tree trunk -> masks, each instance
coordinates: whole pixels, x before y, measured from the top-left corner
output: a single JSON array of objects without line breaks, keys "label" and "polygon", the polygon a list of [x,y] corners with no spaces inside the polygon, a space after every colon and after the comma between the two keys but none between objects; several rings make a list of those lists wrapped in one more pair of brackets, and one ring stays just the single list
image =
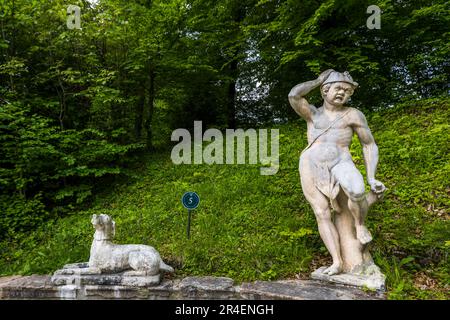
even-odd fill
[{"label": "tree trunk", "polygon": [[[62,82],[59,70],[58,71],[58,83],[57,92],[59,97],[60,105],[60,111],[59,115],[60,129],[63,130],[67,127],[68,110],[66,100],[66,92]],[[59,86],[59,91],[58,89]]]},{"label": "tree trunk", "polygon": [[150,68],[149,76],[148,99],[148,108],[147,115],[145,123],[146,137],[146,146],[148,150],[152,150],[153,148],[153,144],[152,137],[153,139],[152,125],[152,121],[154,109],[155,91],[155,80],[156,74],[153,68]]},{"label": "tree trunk", "polygon": [[144,87],[140,90],[139,94],[139,98],[136,105],[135,113],[135,137],[137,141],[141,141],[140,140],[142,136],[142,128],[144,116],[145,95],[145,89]]},{"label": "tree trunk", "polygon": [[234,129],[236,126],[236,85],[238,69],[238,62],[237,60],[233,60],[230,64],[230,72],[233,79],[234,80],[231,80],[228,86],[228,91],[227,112],[227,122],[228,128]]},{"label": "tree trunk", "polygon": [[246,9],[242,3],[236,2],[234,7],[231,10],[233,25],[234,32],[233,33],[236,42],[233,49],[233,54],[231,58],[232,60],[229,64],[229,74],[232,79],[228,85],[227,117],[228,127],[234,129],[236,126],[236,96],[237,94],[236,85],[239,74],[238,69],[238,58],[241,51],[240,37],[242,32],[241,29],[241,25],[246,15]]}]

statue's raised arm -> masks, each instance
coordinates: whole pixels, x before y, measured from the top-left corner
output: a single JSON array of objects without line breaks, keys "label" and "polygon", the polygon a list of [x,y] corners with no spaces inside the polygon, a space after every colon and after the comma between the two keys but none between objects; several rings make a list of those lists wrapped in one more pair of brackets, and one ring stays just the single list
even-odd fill
[{"label": "statue's raised arm", "polygon": [[317,110],[314,106],[309,104],[305,97],[311,91],[322,84],[334,70],[332,69],[328,69],[320,74],[318,78],[314,80],[301,83],[292,88],[288,96],[290,104],[295,111],[307,121],[310,121],[312,117]]}]

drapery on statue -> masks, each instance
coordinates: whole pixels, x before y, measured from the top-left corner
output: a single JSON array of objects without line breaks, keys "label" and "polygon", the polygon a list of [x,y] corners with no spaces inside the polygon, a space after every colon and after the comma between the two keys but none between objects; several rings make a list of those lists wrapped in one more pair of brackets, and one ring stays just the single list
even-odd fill
[{"label": "drapery on statue", "polygon": [[[375,266],[366,246],[373,238],[363,222],[371,205],[382,197],[385,187],[375,176],[378,159],[378,149],[367,123],[365,116],[357,109],[344,106],[358,85],[347,72],[342,73],[329,69],[320,74],[317,79],[296,85],[289,94],[289,102],[293,109],[306,120],[308,144],[300,156],[299,169],[302,189],[316,216],[320,235],[333,260],[332,265],[327,268],[320,268],[322,274],[330,276],[342,273],[369,275],[380,270]],[[371,189],[368,195],[365,194],[364,179],[353,162],[349,149],[354,132],[362,144],[368,183]],[[319,85],[324,102],[322,107],[317,108],[307,102],[305,96]],[[334,220],[332,216],[332,209],[334,209]]]}]

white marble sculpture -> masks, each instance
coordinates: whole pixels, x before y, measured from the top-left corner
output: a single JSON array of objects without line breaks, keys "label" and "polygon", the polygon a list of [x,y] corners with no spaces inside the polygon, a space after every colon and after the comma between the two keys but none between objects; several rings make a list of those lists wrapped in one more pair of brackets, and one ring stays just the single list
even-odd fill
[{"label": "white marble sculpture", "polygon": [[91,221],[95,229],[94,238],[91,246],[89,262],[71,264],[64,266],[64,268],[55,272],[52,278],[53,283],[57,285],[71,285],[75,283],[84,284],[120,285],[137,286],[149,286],[159,284],[161,279],[161,272],[174,272],[173,268],[163,262],[158,252],[153,247],[146,245],[126,245],[114,244],[112,241],[115,234],[115,223],[110,216],[104,214],[98,215],[93,214]]},{"label": "white marble sculpture", "polygon": [[[378,160],[378,149],[364,116],[358,109],[344,106],[358,85],[351,77],[348,72],[340,73],[330,69],[322,73],[317,79],[296,85],[289,94],[289,101],[294,110],[307,121],[308,145],[300,156],[299,169],[302,189],[315,214],[320,235],[333,260],[332,266],[321,268],[312,274],[322,279],[343,273],[368,276],[376,276],[384,285],[384,277],[374,263],[366,246],[373,238],[364,223],[370,205],[382,198],[385,187],[375,176]],[[349,148],[355,132],[362,144],[368,183],[371,189],[370,194],[365,193],[364,179],[352,160]],[[322,107],[317,108],[307,102],[304,96],[319,86],[324,101]]]},{"label": "white marble sculpture", "polygon": [[94,239],[91,247],[89,263],[89,268],[97,269],[102,273],[110,273],[131,270],[144,272],[148,275],[155,275],[160,273],[160,271],[173,272],[173,268],[165,264],[162,260],[159,254],[153,247],[146,245],[125,245],[113,244],[112,240],[115,234],[115,223],[110,216],[103,214],[98,216],[94,214],[91,221],[95,229]]}]

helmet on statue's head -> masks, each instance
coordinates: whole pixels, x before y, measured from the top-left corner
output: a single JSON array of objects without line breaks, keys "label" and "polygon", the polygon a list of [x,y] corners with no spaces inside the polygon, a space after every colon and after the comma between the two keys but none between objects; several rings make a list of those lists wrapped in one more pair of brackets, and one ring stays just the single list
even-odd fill
[{"label": "helmet on statue's head", "polygon": [[321,86],[323,86],[330,83],[339,82],[344,82],[348,83],[352,85],[355,90],[359,85],[357,82],[353,81],[353,79],[350,75],[348,71],[346,71],[342,73],[336,71],[332,71],[334,72],[331,72],[327,79],[323,82]]}]

